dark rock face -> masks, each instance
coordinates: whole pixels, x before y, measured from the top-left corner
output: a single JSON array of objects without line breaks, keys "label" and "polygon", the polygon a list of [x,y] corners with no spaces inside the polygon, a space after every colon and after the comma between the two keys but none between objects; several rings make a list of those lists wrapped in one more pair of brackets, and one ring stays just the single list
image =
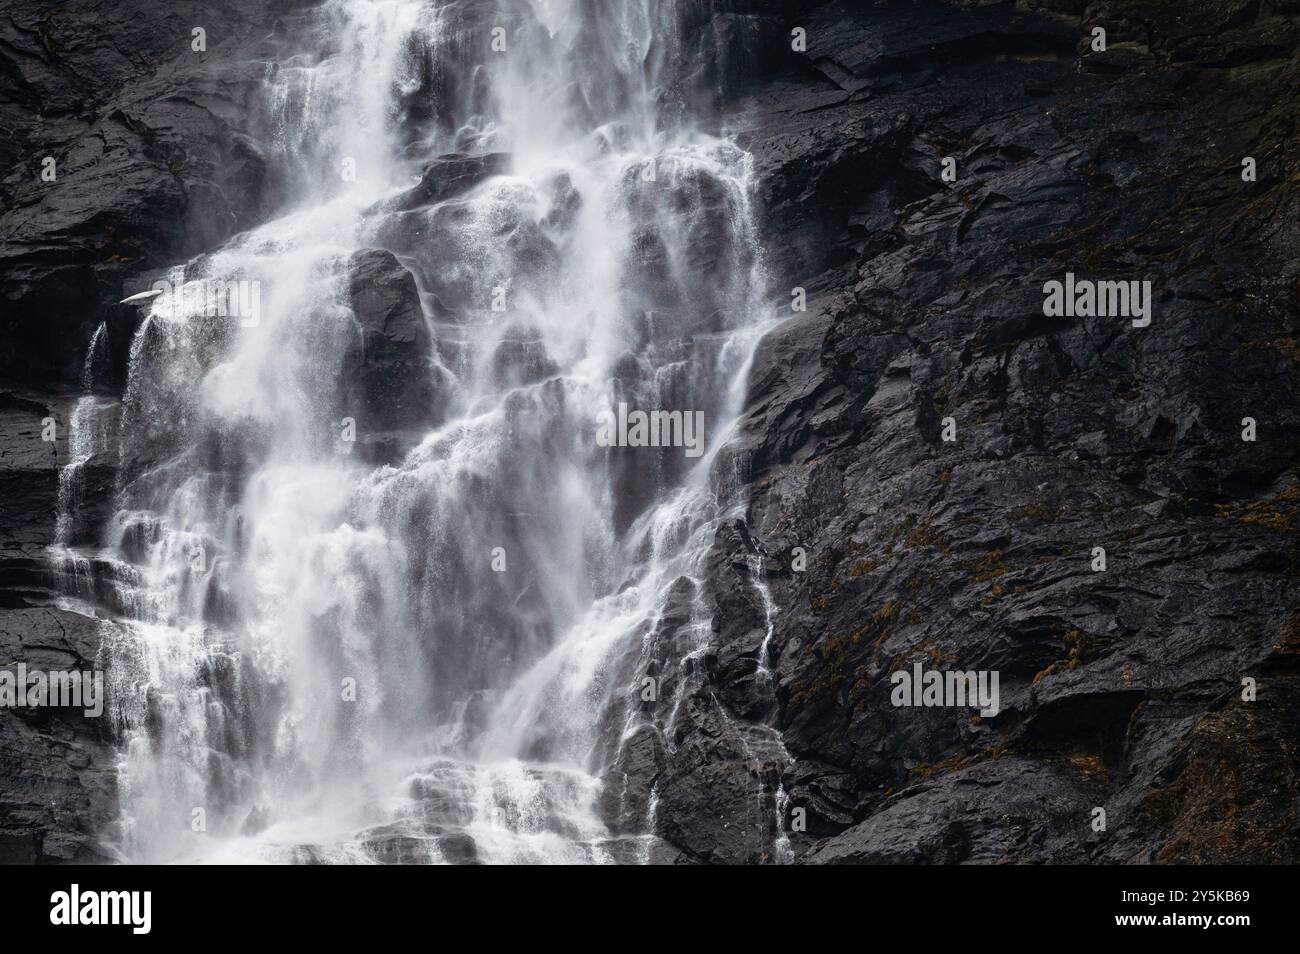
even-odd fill
[{"label": "dark rock face", "polygon": [[[106,860],[98,844],[116,808],[116,756],[105,730],[108,720],[86,716],[84,710],[34,707],[7,709],[0,716],[0,863],[98,862]],[[8,670],[14,660],[22,660],[31,671],[89,671],[97,665],[102,635],[99,622],[77,613],[44,607],[7,610],[0,614],[0,658]]]},{"label": "dark rock face", "polygon": [[[1296,760],[1279,748],[1295,721],[1297,431],[1295,336],[1300,267],[1293,221],[1297,218],[1296,47],[1300,29],[1293,5],[1136,4],[1113,16],[1079,3],[959,8],[938,3],[828,4],[808,14],[809,58],[744,101],[766,212],[775,289],[804,286],[811,304],[767,337],[754,369],[744,451],[752,462],[749,530],[765,559],[778,612],[773,639],[789,810],[805,809],[807,831],[790,834],[796,855],[809,862],[1295,860]],[[1150,279],[1155,299],[1151,327],[1134,329],[1126,318],[1045,318],[1042,286],[1070,271],[1092,279]],[[1000,671],[1001,712],[982,719],[971,709],[893,707],[890,674],[920,661],[928,668]],[[1092,27],[1108,29],[1108,52],[1089,49]],[[941,181],[941,157],[957,159],[957,182]],[[1244,156],[1257,158],[1258,180],[1242,181]],[[1257,701],[1242,701],[1242,678],[1257,680]],[[807,551],[807,572],[793,572],[793,547]],[[1257,441],[1242,441],[1244,417],[1257,421]],[[1106,809],[1108,829],[1093,831],[1093,808]],[[1106,570],[1093,571],[1094,547],[1106,548]],[[943,419],[956,422],[956,441],[942,441]]]},{"label": "dark rock face", "polygon": [[[270,51],[265,42],[272,22],[290,3],[180,2],[145,11],[133,4],[51,6],[38,0],[10,3],[1,29],[0,112],[7,135],[0,152],[0,238],[0,297],[5,346],[0,355],[0,374],[39,385],[53,376],[76,382],[92,332],[120,295],[124,279],[207,248],[264,218],[277,200],[276,178],[264,151],[242,126],[256,114],[251,106],[261,78],[256,63]],[[206,30],[207,52],[191,50],[193,28]],[[41,177],[52,167],[53,182]]]},{"label": "dark rock face", "polygon": [[[3,536],[3,557],[6,574],[16,572],[11,567],[15,561],[35,558],[35,551],[52,540],[57,508],[57,451],[55,443],[42,440],[44,421],[54,413],[48,405],[7,394],[0,396],[0,491],[6,503],[0,514],[0,532]],[[21,585],[19,577],[5,577],[10,586]],[[26,585],[34,585],[38,580],[28,577]]]},{"label": "dark rock face", "polygon": [[364,423],[375,428],[397,428],[433,422],[437,419],[432,371],[427,359],[431,346],[414,278],[392,253],[382,249],[366,249],[353,254],[349,262],[349,296],[357,324],[357,339],[344,356],[342,372],[346,380],[354,383]]},{"label": "dark rock face", "polygon": [[441,156],[424,166],[420,182],[416,186],[399,196],[381,205],[378,211],[393,212],[410,211],[444,201],[468,190],[493,175],[501,173],[508,165],[509,156],[500,152],[481,155],[468,155],[456,154]]},{"label": "dark rock face", "polygon": [[[667,863],[1243,862],[1300,861],[1298,523],[1300,212],[1296,0],[1139,0],[1135,3],[744,0],[685,4],[671,25],[685,40],[664,101],[696,114],[718,106],[754,160],[770,291],[783,308],[797,286],[808,300],[761,343],[737,448],[717,467],[744,473],[745,518],[720,526],[701,581],[681,578],[640,651],[658,693],[645,724],[606,757],[601,809],[615,838],[659,835],[651,860]],[[49,563],[68,420],[92,335],[105,328],[96,392],[119,391],[137,315],[117,303],[131,281],[268,218],[284,199],[282,181],[251,104],[276,26],[304,14],[291,2],[113,3],[87,7],[14,0],[0,26],[0,663],[91,669],[100,655],[101,621],[49,605],[57,590]],[[458,196],[506,168],[507,157],[452,154],[432,161],[417,186],[379,210],[377,245],[352,257],[348,293],[359,326],[343,370],[382,441],[439,419],[428,327],[484,304],[444,275],[411,276],[401,259],[405,242],[457,242]],[[93,861],[116,811],[110,723],[61,710],[0,711],[0,861]],[[890,675],[921,662],[926,668],[998,671],[1000,710],[894,707]],[[1070,272],[1083,279],[1152,281],[1153,319],[1045,317],[1042,287]],[[667,179],[700,218],[699,294],[709,307],[664,300],[666,316],[710,320],[726,292],[709,283],[717,261],[744,253],[709,243],[723,201]],[[472,102],[483,91],[427,50],[427,77],[404,105],[413,151],[439,116],[430,101]],[[522,326],[495,357],[502,385],[545,380],[554,366]],[[425,805],[444,857],[473,862],[451,800],[433,792]],[[89,464],[76,540],[97,538],[115,481]],[[515,227],[510,245],[521,278],[556,254],[546,224]],[[478,43],[488,26],[479,4],[457,2],[450,51]],[[425,849],[398,830],[375,829],[370,842],[387,861],[419,858]],[[627,90],[574,90],[594,115],[614,108]],[[654,487],[629,472],[620,505],[633,514]],[[573,215],[576,193],[562,177],[554,181],[555,216]],[[653,234],[647,229],[642,292],[656,290]],[[190,52],[190,29],[203,26],[211,52]],[[636,700],[622,700],[606,717],[617,726]],[[807,53],[789,49],[793,28],[806,30]],[[57,420],[59,441],[41,440],[46,417]],[[1108,31],[1105,52],[1090,47],[1094,27]],[[44,156],[55,159],[56,181],[41,180]],[[956,181],[941,179],[943,157],[955,159]],[[693,606],[712,614],[701,637]]]}]

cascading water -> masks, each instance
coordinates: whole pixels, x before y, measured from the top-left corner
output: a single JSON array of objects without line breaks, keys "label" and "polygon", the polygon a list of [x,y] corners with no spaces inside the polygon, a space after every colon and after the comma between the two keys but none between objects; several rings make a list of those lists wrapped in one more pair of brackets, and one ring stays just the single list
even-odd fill
[{"label": "cascading water", "polygon": [[[684,49],[670,2],[439,4],[408,0],[330,0],[300,49],[267,73],[265,111],[294,200],[286,214],[176,272],[135,335],[118,439],[119,507],[102,553],[100,596],[126,619],[111,642],[111,684],[123,722],[120,825],[109,838],[124,861],[635,861],[648,859],[651,835],[612,836],[599,809],[602,768],[643,715],[616,702],[640,684],[658,620],[684,578],[698,580],[715,528],[737,505],[721,454],[742,401],[749,358],[765,325],[746,154],[729,141],[697,130],[671,88]],[[365,378],[364,365],[387,344],[359,307],[373,266],[414,276],[420,313],[402,338],[417,373],[415,406],[386,404],[394,382]],[[706,445],[698,459],[677,448],[601,447],[597,422],[617,406],[704,413]],[[702,653],[710,619],[692,600],[682,654]],[[210,288],[227,281],[240,314],[212,316]]]}]

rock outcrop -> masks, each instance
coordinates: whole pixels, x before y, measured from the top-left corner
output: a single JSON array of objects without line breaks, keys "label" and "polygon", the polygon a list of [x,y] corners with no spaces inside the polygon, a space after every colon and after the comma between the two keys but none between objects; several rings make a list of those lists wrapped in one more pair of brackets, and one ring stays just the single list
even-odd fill
[{"label": "rock outcrop", "polygon": [[[788,816],[802,808],[807,830],[791,832],[795,855],[809,862],[1114,861],[1292,861],[1296,860],[1297,518],[1300,514],[1296,338],[1300,284],[1295,99],[1300,10],[1292,3],[1058,4],[832,3],[807,13],[808,57],[740,103],[761,183],[775,291],[804,287],[810,304],[769,335],[754,366],[743,452],[752,465],[749,526],[779,611],[773,637]],[[920,662],[927,668],[1000,671],[1001,711],[983,719],[971,709],[894,707],[890,674]],[[1155,308],[1149,328],[1124,318],[1045,318],[1044,282],[1078,278],[1152,281]],[[956,159],[957,181],[942,181],[943,157]],[[1106,29],[1106,52],[1092,49],[1093,28]],[[806,572],[793,572],[795,547],[808,554]],[[1094,830],[1094,808],[1106,809],[1106,830]],[[1254,680],[1255,701],[1243,701],[1244,679]]]},{"label": "rock outcrop", "polygon": [[437,422],[433,376],[427,356],[431,353],[430,335],[425,323],[414,278],[392,253],[381,249],[365,249],[352,254],[349,263],[349,298],[357,322],[356,337],[344,357],[342,373],[345,380],[356,383],[356,400],[365,423],[374,429],[392,429]]},{"label": "rock outcrop", "polygon": [[[116,753],[111,744],[108,719],[87,715],[84,709],[33,706],[28,708],[6,708],[0,716],[0,863],[95,863],[107,860],[100,842],[116,811]],[[30,671],[89,671],[106,665],[100,654],[106,623],[87,616],[47,606],[0,611],[0,657],[9,669],[12,660],[21,660]]]}]

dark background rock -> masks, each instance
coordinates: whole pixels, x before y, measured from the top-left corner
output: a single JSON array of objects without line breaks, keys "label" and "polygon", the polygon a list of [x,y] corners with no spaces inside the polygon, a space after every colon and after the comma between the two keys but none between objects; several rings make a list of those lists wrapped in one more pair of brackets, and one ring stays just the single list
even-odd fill
[{"label": "dark background rock", "polygon": [[[105,825],[113,821],[116,810],[116,755],[109,732],[111,708],[106,702],[104,716],[87,718],[81,710],[47,708],[7,709],[0,713],[0,863],[97,863],[107,860],[100,843]],[[102,669],[100,621],[73,612],[45,607],[0,611],[0,667],[13,671],[16,661],[23,661],[29,670],[57,671]]]},{"label": "dark background rock", "polygon": [[[264,149],[244,126],[255,120],[254,97],[273,47],[267,44],[275,17],[300,5],[285,0],[263,4],[183,0],[160,7],[126,3],[95,5],[19,0],[8,6],[0,30],[0,121],[6,133],[0,146],[0,331],[7,346],[0,355],[0,374],[40,386],[53,377],[76,383],[91,333],[122,295],[123,283],[142,270],[164,266],[208,248],[263,219],[279,201],[276,177]],[[191,51],[191,30],[206,29],[207,53]],[[55,159],[56,182],[41,180],[43,158]]]},{"label": "dark background rock", "polygon": [[[754,371],[743,451],[752,462],[750,533],[773,565],[781,729],[791,757],[783,772],[790,806],[807,809],[808,832],[792,834],[796,855],[809,862],[1295,860],[1296,752],[1282,743],[1295,719],[1294,671],[1297,601],[1297,300],[1296,175],[1300,160],[1295,118],[1297,16],[1287,5],[1225,3],[1092,5],[974,5],[903,3],[822,5],[808,15],[809,57],[741,102],[761,182],[774,291],[805,286],[811,302],[764,341]],[[920,660],[929,668],[999,669],[1003,711],[987,720],[969,710],[893,708],[888,675]],[[1144,331],[1119,318],[1045,319],[1042,284],[1069,271],[1082,277],[1153,280],[1154,322]],[[1096,24],[1107,28],[1111,52],[1092,53],[1084,41]],[[940,181],[940,158],[957,158],[958,182]],[[1258,158],[1258,182],[1241,181],[1242,156]],[[792,547],[807,548],[808,571],[790,572]],[[1259,701],[1241,702],[1242,677],[1258,680]],[[1244,416],[1260,422],[1257,443],[1240,440]],[[1106,547],[1107,571],[1091,572],[1091,547]],[[1088,827],[1094,806],[1107,809],[1107,832]],[[940,441],[941,420],[956,419],[957,442]]]},{"label": "dark background rock", "polygon": [[425,322],[414,278],[392,253],[381,249],[365,249],[354,253],[349,261],[349,296],[357,323],[356,338],[345,354],[341,374],[355,390],[359,424],[368,430],[397,429],[419,424],[432,424],[438,420],[434,371],[427,357],[431,352],[431,337]]}]

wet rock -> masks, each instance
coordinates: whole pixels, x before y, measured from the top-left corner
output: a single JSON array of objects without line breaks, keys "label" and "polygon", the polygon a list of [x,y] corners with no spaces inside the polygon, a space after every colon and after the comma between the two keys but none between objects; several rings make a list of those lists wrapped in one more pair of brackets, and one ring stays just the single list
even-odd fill
[{"label": "wet rock", "polygon": [[600,807],[601,815],[614,834],[638,834],[646,832],[653,819],[651,808],[651,794],[666,763],[666,756],[663,739],[655,726],[643,725],[633,731],[630,737],[622,742],[616,762],[603,774]]},{"label": "wet rock", "polygon": [[506,335],[498,345],[492,357],[494,379],[498,387],[506,389],[534,384],[558,373],[558,366],[548,353],[544,342],[539,335],[526,329],[517,329]]},{"label": "wet rock", "polygon": [[381,864],[415,864],[428,863],[431,857],[430,839],[426,836],[412,834],[394,826],[387,826],[366,831],[360,840],[368,854]]},{"label": "wet rock", "polygon": [[[0,374],[35,385],[52,375],[70,383],[77,381],[92,331],[120,298],[123,279],[145,267],[159,267],[208,247],[263,218],[280,199],[274,169],[264,150],[242,124],[256,119],[251,104],[261,76],[249,63],[270,54],[263,38],[279,3],[241,10],[241,4],[213,5],[185,0],[144,17],[130,3],[103,10],[71,6],[54,12],[42,3],[24,1],[12,6],[0,29],[10,81],[0,93],[0,114],[9,133],[1,162],[0,281],[5,348],[0,350]],[[209,52],[201,55],[189,51],[190,29],[201,21],[211,38]],[[54,161],[54,181],[41,177],[47,157]]]},{"label": "wet rock", "polygon": [[[1296,730],[1300,728],[1296,656],[1300,649],[1300,633],[1292,632],[1259,671],[1260,695],[1250,704],[1234,696],[1221,708],[1202,717],[1180,737],[1144,790],[1134,790],[1133,821],[1116,845],[1107,847],[1107,859],[1163,863],[1221,864],[1289,864],[1300,852],[1300,796],[1291,753]],[[1136,835],[1140,831],[1160,831],[1163,838],[1154,842]]]},{"label": "wet rock", "polygon": [[468,191],[485,180],[506,170],[509,163],[509,155],[504,153],[490,153],[479,155],[450,154],[438,157],[424,166],[419,184],[397,197],[381,203],[374,211],[380,213],[394,213],[407,212],[441,202]]},{"label": "wet rock", "polygon": [[[111,702],[106,701],[101,716],[89,718],[82,709],[0,707],[0,859],[7,863],[101,863],[109,859],[101,840],[116,814],[116,754],[111,731]],[[30,670],[90,672],[104,667],[100,652],[102,634],[101,621],[64,610],[42,607],[0,610],[0,665],[11,672],[19,661]]]},{"label": "wet rock", "polygon": [[444,861],[450,864],[476,864],[480,863],[476,844],[471,836],[462,832],[440,836],[437,841],[439,851]]},{"label": "wet rock", "polygon": [[1062,771],[1032,762],[1010,759],[1000,763],[986,763],[947,775],[942,780],[900,793],[862,823],[822,843],[802,860],[812,864],[899,864],[1028,863],[1087,859],[1092,806],[1077,780],[1062,776]]},{"label": "wet rock", "polygon": [[709,576],[714,607],[712,622],[713,634],[705,660],[727,706],[746,719],[762,721],[775,705],[766,649],[769,619],[760,587],[765,585],[762,556],[758,553],[743,521],[730,521],[719,527],[710,555]]},{"label": "wet rock", "polygon": [[432,361],[432,340],[425,322],[414,278],[390,251],[367,249],[354,253],[348,262],[350,299],[357,326],[357,338],[343,359],[343,378],[353,386],[352,398],[358,405],[357,420],[372,428],[379,423],[386,429],[436,421],[438,413]]},{"label": "wet rock", "polygon": [[[807,832],[792,835],[795,852],[809,862],[1097,861],[1294,856],[1285,834],[1296,767],[1274,748],[1297,711],[1284,679],[1268,708],[1230,704],[1244,676],[1276,666],[1298,596],[1289,551],[1297,513],[1297,408],[1270,388],[1293,394],[1297,245],[1273,218],[1298,200],[1282,183],[1300,164],[1283,106],[1295,84],[1296,21],[1250,5],[1205,2],[1190,15],[1213,42],[1190,41],[1189,24],[1150,8],[1141,28],[1106,7],[1051,13],[939,3],[820,6],[809,19],[811,63],[835,89],[809,84],[792,71],[749,94],[745,144],[754,154],[775,288],[805,287],[810,309],[776,328],[756,356],[740,451],[753,467],[749,530],[762,553],[807,552],[806,570],[772,560],[780,728],[792,759],[783,776],[790,807],[805,807]],[[1069,271],[1153,281],[1155,317],[1147,335],[1121,318],[1052,320],[1042,316],[1042,284]],[[893,707],[889,674],[919,662],[928,668],[1000,671],[1001,712],[985,719],[970,709]],[[1276,764],[1268,792],[1225,767],[1219,753],[1231,747],[1244,765]],[[1239,825],[1202,834],[1212,814],[1232,799],[1252,807]],[[1114,57],[1077,49],[1094,24],[1109,27]],[[1256,183],[1240,180],[1241,157],[1271,150]],[[1270,437],[1242,442],[1242,417],[1269,421]],[[1088,812],[1103,805],[1112,828],[1094,834]],[[940,157],[956,158],[957,182],[940,180]],[[941,440],[943,419],[956,421],[956,441]],[[1189,153],[1175,145],[1188,135],[1207,146]]]},{"label": "wet rock", "polygon": [[54,419],[56,433],[66,427],[67,418],[56,411],[52,404],[30,399],[11,393],[0,394],[0,500],[0,537],[4,558],[21,558],[53,540],[58,494],[58,443],[43,440],[47,419]]},{"label": "wet rock", "polygon": [[657,787],[656,833],[697,863],[762,863],[774,860],[778,821],[776,790],[781,771],[781,754],[772,739],[753,726],[742,724],[724,708],[707,686],[696,681],[675,714],[666,769]]}]

